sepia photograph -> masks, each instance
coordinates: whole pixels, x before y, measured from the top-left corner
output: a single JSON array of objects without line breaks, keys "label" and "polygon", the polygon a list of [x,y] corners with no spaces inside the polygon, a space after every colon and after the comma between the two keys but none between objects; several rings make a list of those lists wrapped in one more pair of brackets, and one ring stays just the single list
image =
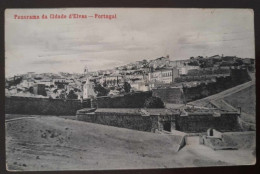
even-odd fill
[{"label": "sepia photograph", "polygon": [[48,8],[30,9],[30,8],[5,9],[5,133],[6,171],[71,171],[143,169],[188,168],[223,166],[235,166],[256,165],[256,96],[254,11],[250,9],[170,8]]}]

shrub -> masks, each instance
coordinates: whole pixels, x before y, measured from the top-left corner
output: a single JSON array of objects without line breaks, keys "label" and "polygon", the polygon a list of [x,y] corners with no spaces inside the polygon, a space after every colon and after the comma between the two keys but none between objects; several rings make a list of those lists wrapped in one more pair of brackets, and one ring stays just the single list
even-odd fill
[{"label": "shrub", "polygon": [[127,93],[129,93],[131,88],[131,86],[128,82],[124,82],[124,91]]},{"label": "shrub", "polygon": [[100,84],[96,84],[94,87],[94,91],[96,92],[98,97],[101,96],[107,96],[107,95],[109,92],[109,90],[105,88],[101,85]]},{"label": "shrub", "polygon": [[67,96],[68,99],[77,99],[78,98],[77,94],[74,94],[76,93],[72,90],[70,90],[69,94]]},{"label": "shrub", "polygon": [[145,100],[144,107],[147,108],[164,108],[164,104],[162,100],[158,97],[157,97],[151,96],[153,97],[150,97]]}]

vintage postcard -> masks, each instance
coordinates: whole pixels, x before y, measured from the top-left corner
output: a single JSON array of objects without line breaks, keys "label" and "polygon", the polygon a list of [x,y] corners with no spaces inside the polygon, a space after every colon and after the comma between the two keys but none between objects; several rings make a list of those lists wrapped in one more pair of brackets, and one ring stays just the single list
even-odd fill
[{"label": "vintage postcard", "polygon": [[59,8],[55,9],[5,9],[5,110],[6,148],[6,166],[8,171],[96,170],[145,169],[254,165],[256,161],[256,137],[255,52],[254,29],[254,11],[249,9],[199,9],[157,8]]}]

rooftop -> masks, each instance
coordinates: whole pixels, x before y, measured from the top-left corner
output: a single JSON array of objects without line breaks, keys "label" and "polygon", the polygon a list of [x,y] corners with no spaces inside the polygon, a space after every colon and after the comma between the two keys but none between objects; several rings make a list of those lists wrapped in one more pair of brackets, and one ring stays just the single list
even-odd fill
[{"label": "rooftop", "polygon": [[133,115],[159,115],[172,115],[180,113],[177,111],[179,110],[172,110],[164,108],[99,108],[94,112],[99,113],[123,113]]}]

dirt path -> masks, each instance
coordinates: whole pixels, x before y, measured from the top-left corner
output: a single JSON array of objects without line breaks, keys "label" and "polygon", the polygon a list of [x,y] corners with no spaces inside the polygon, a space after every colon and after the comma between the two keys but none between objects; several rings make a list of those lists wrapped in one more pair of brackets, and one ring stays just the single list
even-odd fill
[{"label": "dirt path", "polygon": [[192,136],[190,137],[186,137],[186,145],[184,149],[185,150],[189,152],[193,153],[206,159],[221,161],[230,164],[239,164],[243,165],[254,164],[255,162],[255,157],[250,153],[253,153],[249,150],[218,150],[216,151],[204,145],[199,144],[199,137],[197,136]]},{"label": "dirt path", "polygon": [[199,136],[190,136],[186,137],[185,141],[186,139],[186,145],[188,145],[192,146],[193,145],[194,146],[199,145]]}]

